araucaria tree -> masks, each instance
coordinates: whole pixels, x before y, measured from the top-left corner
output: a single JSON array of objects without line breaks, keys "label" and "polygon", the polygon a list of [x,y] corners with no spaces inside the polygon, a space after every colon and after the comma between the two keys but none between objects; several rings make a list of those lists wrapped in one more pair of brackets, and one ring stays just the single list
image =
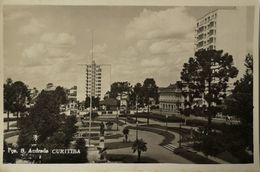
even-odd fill
[{"label": "araucaria tree", "polygon": [[198,97],[204,99],[206,102],[206,106],[205,113],[208,118],[208,128],[210,131],[210,128],[212,117],[215,113],[215,105],[221,105],[222,101],[226,96],[226,90],[228,86],[229,79],[237,76],[238,72],[237,68],[233,64],[233,57],[227,53],[225,53],[221,50],[203,50],[195,53],[195,57],[191,57],[188,62],[184,64],[183,69],[181,73],[181,77],[182,83],[184,83],[187,88],[186,93],[189,98],[189,102],[186,103],[191,107],[194,98]]},{"label": "araucaria tree", "polygon": [[158,92],[158,88],[154,79],[152,78],[146,78],[144,82],[142,87],[144,103],[148,106],[147,120],[147,124],[149,124],[149,112],[151,101],[152,98],[157,104],[158,102],[159,95]]}]

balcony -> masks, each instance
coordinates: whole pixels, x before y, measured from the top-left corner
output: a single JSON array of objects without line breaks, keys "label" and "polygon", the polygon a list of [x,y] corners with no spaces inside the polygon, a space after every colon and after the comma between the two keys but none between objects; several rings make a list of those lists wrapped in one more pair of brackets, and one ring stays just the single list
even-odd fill
[{"label": "balcony", "polygon": [[216,38],[214,37],[210,37],[207,42],[207,45],[211,44],[216,43]]},{"label": "balcony", "polygon": [[204,26],[199,27],[197,30],[198,35],[199,34],[205,30],[207,28]]},{"label": "balcony", "polygon": [[215,29],[211,29],[208,33],[208,35],[209,37],[213,35],[216,35],[216,30]]},{"label": "balcony", "polygon": [[208,24],[208,29],[210,29],[214,27],[215,29],[216,25],[216,22],[215,21],[211,21],[209,25]]},{"label": "balcony", "polygon": [[203,33],[202,33],[198,35],[197,40],[199,41],[206,38],[206,35]]}]

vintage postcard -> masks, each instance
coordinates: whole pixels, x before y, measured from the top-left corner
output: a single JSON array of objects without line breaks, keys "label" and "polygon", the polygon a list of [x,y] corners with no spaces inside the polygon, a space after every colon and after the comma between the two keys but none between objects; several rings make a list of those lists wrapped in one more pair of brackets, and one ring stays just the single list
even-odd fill
[{"label": "vintage postcard", "polygon": [[256,171],[259,166],[259,124],[258,101],[258,49],[259,13],[257,1],[204,2],[154,1],[149,2],[130,1],[120,2],[111,0],[102,2],[82,1],[3,1],[2,6],[2,82],[2,119],[1,164],[0,171],[11,171],[20,169],[61,170],[131,171],[205,171],[209,170],[234,171]]}]

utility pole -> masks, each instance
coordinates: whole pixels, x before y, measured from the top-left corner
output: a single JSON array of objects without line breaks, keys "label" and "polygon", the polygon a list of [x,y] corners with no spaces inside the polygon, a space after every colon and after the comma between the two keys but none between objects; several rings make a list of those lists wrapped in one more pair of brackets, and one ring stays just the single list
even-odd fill
[{"label": "utility pole", "polygon": [[93,76],[94,72],[94,67],[95,67],[93,63],[93,31],[91,31],[92,37],[92,44],[91,59],[91,82],[90,97],[90,106],[89,121],[89,147],[91,143],[91,126],[92,118],[91,120],[92,116],[92,97],[93,83],[94,79],[93,78],[94,74]]},{"label": "utility pole", "polygon": [[166,131],[168,131],[168,115],[166,115]]},{"label": "utility pole", "polygon": [[117,132],[119,130],[118,126],[119,116],[119,110],[117,106],[117,113],[116,117],[117,121]]},{"label": "utility pole", "polygon": [[136,123],[138,121],[137,117],[138,111],[138,96],[136,94]]},{"label": "utility pole", "polygon": [[136,140],[138,140],[138,121],[136,121]]}]

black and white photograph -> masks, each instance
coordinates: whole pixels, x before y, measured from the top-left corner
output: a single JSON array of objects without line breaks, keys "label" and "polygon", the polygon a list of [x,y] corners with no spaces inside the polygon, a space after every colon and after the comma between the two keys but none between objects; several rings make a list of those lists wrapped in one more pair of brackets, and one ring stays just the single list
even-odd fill
[{"label": "black and white photograph", "polygon": [[126,163],[215,164],[253,164],[255,155],[260,152],[254,149],[254,119],[260,119],[254,111],[254,92],[255,58],[254,48],[256,11],[258,7],[251,5],[216,6],[112,5],[17,5],[3,5],[3,74],[2,78],[3,96],[3,164],[75,164],[98,163],[119,164]]}]

